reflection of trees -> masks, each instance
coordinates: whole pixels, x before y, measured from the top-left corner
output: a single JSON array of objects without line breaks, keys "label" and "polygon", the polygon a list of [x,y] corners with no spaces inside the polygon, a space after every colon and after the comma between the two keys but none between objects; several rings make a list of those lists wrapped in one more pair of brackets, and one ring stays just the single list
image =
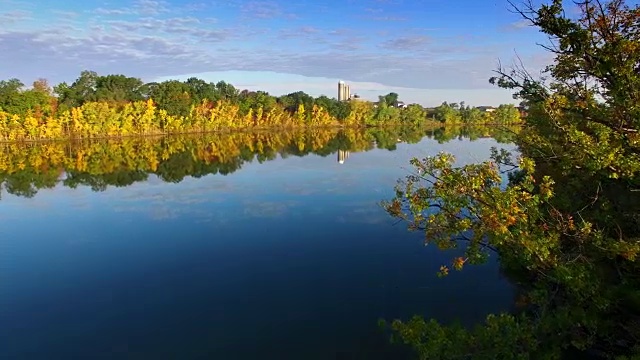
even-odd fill
[{"label": "reflection of trees", "polygon": [[[166,182],[180,182],[186,177],[200,177],[211,174],[227,175],[236,171],[248,162],[257,161],[261,163],[278,157],[315,155],[328,156],[342,150],[353,152],[368,151],[375,148],[394,150],[399,139],[405,142],[416,143],[426,136],[438,138],[440,133],[448,133],[446,129],[429,129],[408,126],[370,129],[310,129],[286,132],[241,132],[169,137],[131,138],[119,140],[9,144],[0,145],[0,181],[8,193],[25,197],[33,197],[41,188],[53,188],[58,183],[73,189],[80,185],[88,186],[95,191],[103,191],[109,186],[123,187],[146,180],[151,173]],[[493,130],[483,130],[488,134],[494,134]],[[453,133],[459,136],[461,130],[457,129]]]},{"label": "reflection of trees", "polygon": [[95,176],[89,173],[71,170],[67,172],[67,176],[63,181],[64,186],[72,188],[76,188],[80,185],[90,186],[93,191],[104,191],[110,185],[121,187],[125,187],[133,184],[133,183],[146,180],[149,176],[146,172],[139,170],[134,170],[130,171],[124,170],[120,170],[109,173],[102,174],[101,176]]},{"label": "reflection of trees", "polygon": [[433,131],[432,137],[440,143],[445,143],[455,139],[460,139],[467,138],[472,141],[482,138],[492,138],[499,143],[508,143],[513,142],[514,137],[519,131],[521,127],[515,126],[461,126],[459,127],[453,126],[443,127],[432,130]]}]

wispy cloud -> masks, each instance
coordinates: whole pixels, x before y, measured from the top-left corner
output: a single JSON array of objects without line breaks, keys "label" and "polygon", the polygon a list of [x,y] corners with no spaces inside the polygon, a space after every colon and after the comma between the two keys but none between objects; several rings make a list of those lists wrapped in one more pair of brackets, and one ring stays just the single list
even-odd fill
[{"label": "wispy cloud", "polygon": [[112,16],[131,15],[141,15],[145,16],[158,15],[164,13],[168,13],[170,10],[167,3],[163,1],[147,0],[137,0],[131,7],[121,8],[105,8],[101,7],[97,8],[93,11],[95,14]]},{"label": "wispy cloud", "polygon": [[401,16],[391,13],[389,13],[387,8],[382,7],[378,6],[379,7],[366,7],[362,10],[364,14],[359,16],[359,18],[366,20],[385,22],[398,22],[407,21],[410,19],[405,16]]},{"label": "wispy cloud", "polygon": [[22,10],[14,10],[0,13],[0,23],[4,24],[8,24],[20,22],[26,20],[32,19],[32,14],[30,11]]},{"label": "wispy cloud", "polygon": [[287,39],[302,38],[315,41],[325,41],[316,35],[318,35],[321,33],[320,30],[312,26],[304,26],[302,27],[282,29],[278,32],[278,38],[283,39]]},{"label": "wispy cloud", "polygon": [[137,0],[133,8],[139,13],[143,15],[160,15],[158,14],[169,12],[168,3],[164,1],[148,0]]},{"label": "wispy cloud", "polygon": [[55,10],[51,10],[54,15],[58,15],[60,17],[64,19],[75,19],[79,17],[81,15],[77,12],[73,11]]},{"label": "wispy cloud", "polygon": [[[177,35],[188,36],[199,42],[221,42],[230,39],[234,33],[228,29],[210,29],[210,25],[204,26],[200,26],[201,22],[199,19],[192,17],[175,17],[162,19],[150,18],[141,18],[136,21],[131,21],[115,20],[106,22],[110,28],[121,34],[131,33],[136,34],[154,34],[163,33]],[[150,38],[156,38],[151,35]]]},{"label": "wispy cloud", "polygon": [[197,2],[195,3],[187,3],[184,7],[185,10],[189,12],[198,11],[202,11],[208,8],[209,5],[207,3],[203,2]]},{"label": "wispy cloud", "polygon": [[386,22],[400,22],[407,21],[410,19],[406,17],[392,16],[375,16],[369,18],[370,20]]},{"label": "wispy cloud", "polygon": [[[224,41],[232,30],[198,30],[181,28],[181,22],[151,21],[137,24],[118,22],[108,24],[116,27],[119,31],[96,30],[83,37],[59,30],[46,33],[20,32],[0,33],[0,50],[12,53],[12,57],[0,57],[0,68],[26,73],[40,67],[47,69],[46,62],[39,63],[40,59],[47,59],[57,64],[57,71],[74,77],[85,66],[100,72],[113,71],[111,63],[117,63],[119,69],[128,69],[127,73],[146,78],[170,74],[196,72],[206,71],[212,67],[221,70],[233,70],[293,72],[306,76],[318,76],[342,78],[351,78],[355,80],[383,82],[391,86],[454,88],[486,88],[490,86],[484,81],[473,83],[470,71],[483,72],[489,77],[496,61],[496,56],[465,54],[470,59],[465,62],[449,60],[440,62],[435,55],[425,52],[409,57],[404,56],[404,51],[418,50],[429,41],[425,38],[401,38],[382,44],[388,48],[403,51],[397,54],[380,54],[373,51],[346,52],[341,50],[358,48],[357,38],[351,41],[332,41],[328,49],[309,53],[262,48],[258,51],[228,48],[215,51],[202,50],[202,42],[206,40]],[[157,26],[156,35],[148,33],[149,27]],[[194,42],[184,41],[180,36],[191,36]],[[179,37],[162,36],[162,32]],[[389,74],[388,69],[401,69]],[[464,47],[457,50],[464,53]],[[342,51],[332,50],[332,46]]]},{"label": "wispy cloud", "polygon": [[306,34],[315,34],[319,32],[319,30],[314,27],[310,26],[304,26],[300,28],[299,27],[299,31]]},{"label": "wispy cloud", "polygon": [[132,10],[128,9],[112,9],[98,8],[94,10],[94,14],[95,13],[99,15],[126,15],[135,13]]},{"label": "wispy cloud", "polygon": [[385,49],[404,51],[409,51],[418,49],[422,49],[431,42],[431,38],[427,36],[418,36],[406,37],[406,36],[384,41],[380,46]]},{"label": "wispy cloud", "polygon": [[510,23],[507,25],[501,28],[504,31],[518,31],[524,29],[532,27],[531,22],[525,19],[521,20]]},{"label": "wispy cloud", "polygon": [[292,12],[288,11],[276,1],[264,0],[257,0],[253,1],[248,1],[240,7],[242,14],[249,18],[262,19],[289,18],[288,19],[296,18],[298,16]]},{"label": "wispy cloud", "polygon": [[[342,78],[364,83],[379,83],[389,87],[444,89],[487,89],[491,87],[486,80],[492,73],[498,57],[505,61],[513,57],[512,49],[524,45],[523,35],[533,44],[532,32],[521,31],[501,32],[499,37],[483,32],[484,39],[475,35],[471,28],[452,17],[446,20],[435,17],[425,25],[423,9],[440,14],[455,14],[455,5],[446,3],[423,7],[417,0],[379,1],[352,0],[331,6],[299,0],[225,0],[193,1],[187,4],[156,0],[125,0],[117,6],[103,3],[91,10],[80,11],[71,6],[59,5],[55,8],[43,0],[22,3],[11,0],[0,0],[12,10],[0,14],[4,27],[0,31],[0,78],[20,77],[27,82],[38,77],[47,77],[51,82],[70,81],[83,69],[91,69],[101,73],[121,72],[146,79],[207,71],[211,69],[259,72],[292,73],[309,78]],[[492,31],[499,33],[502,27],[521,28],[522,24],[513,17],[496,24]],[[288,84],[290,90],[299,85],[305,90],[305,80]],[[36,9],[49,15],[45,21],[41,21]],[[478,13],[478,23],[485,16]],[[323,16],[322,22],[317,16],[321,11]],[[473,17],[467,13],[462,18]]]},{"label": "wispy cloud", "polygon": [[356,32],[352,29],[348,28],[337,28],[328,32],[329,35],[338,36],[345,36],[352,35]]},{"label": "wispy cloud", "polygon": [[167,32],[171,32],[182,29],[193,29],[187,25],[198,24],[199,20],[195,18],[169,18],[165,19],[145,18],[141,18],[135,21],[113,20],[105,23],[111,25],[115,30],[132,32],[143,30],[149,30]]},{"label": "wispy cloud", "polygon": [[331,49],[339,51],[352,52],[360,50],[364,47],[361,45],[362,39],[361,37],[351,37],[353,38],[348,38],[331,44]]}]

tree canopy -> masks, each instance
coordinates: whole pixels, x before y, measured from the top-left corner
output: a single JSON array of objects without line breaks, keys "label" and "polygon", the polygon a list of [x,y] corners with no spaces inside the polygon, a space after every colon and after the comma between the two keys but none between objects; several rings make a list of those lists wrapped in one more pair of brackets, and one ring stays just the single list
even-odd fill
[{"label": "tree canopy", "polygon": [[[620,0],[608,1],[588,0],[577,3],[581,13],[574,17],[561,0],[538,6],[528,3],[514,10],[549,37],[551,45],[544,47],[555,56],[543,79],[535,79],[522,66],[508,71],[500,67],[491,82],[514,91],[516,97],[526,105],[528,114],[524,128],[515,138],[519,153],[518,158],[508,152],[495,150],[490,161],[456,168],[449,154],[413,160],[414,171],[397,189],[397,197],[384,204],[390,215],[408,220],[411,229],[425,231],[427,240],[445,249],[465,245],[466,254],[440,266],[441,275],[481,262],[498,253],[504,272],[520,285],[519,312],[488,317],[486,325],[470,330],[450,327],[418,318],[406,322],[394,321],[392,327],[396,339],[412,346],[421,359],[547,359],[596,357],[625,359],[640,358],[640,266],[638,259],[640,248],[640,107],[640,8]],[[513,116],[509,109],[503,113],[505,117]]]}]

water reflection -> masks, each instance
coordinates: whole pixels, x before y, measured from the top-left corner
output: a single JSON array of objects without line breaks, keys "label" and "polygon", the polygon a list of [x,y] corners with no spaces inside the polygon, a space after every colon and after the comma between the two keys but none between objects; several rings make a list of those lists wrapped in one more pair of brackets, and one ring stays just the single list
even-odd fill
[{"label": "water reflection", "polygon": [[355,129],[317,129],[306,131],[284,132],[239,132],[227,134],[211,134],[196,136],[180,136],[94,141],[0,144],[0,183],[9,194],[25,197],[32,197],[41,189],[52,188],[61,183],[68,188],[75,188],[81,185],[88,186],[95,191],[103,191],[109,186],[121,187],[148,180],[150,174],[154,174],[164,181],[176,183],[188,177],[200,177],[211,174],[227,175],[241,169],[244,164],[256,161],[260,163],[290,156],[302,157],[311,154],[326,156],[337,152],[337,163],[344,164],[351,154],[376,149],[396,150],[398,141],[415,143],[426,137],[435,139],[440,143],[467,138],[471,141],[492,136],[497,142],[509,142],[516,128],[479,127],[475,128],[423,128],[401,127],[397,128]]},{"label": "water reflection", "polygon": [[[455,153],[462,162],[486,158],[495,141],[481,138],[487,129],[401,129],[337,130],[285,133],[243,133],[88,142],[0,145],[0,173],[5,193],[0,212],[0,358],[17,359],[175,358],[248,359],[400,359],[376,325],[378,319],[408,318],[416,313],[446,322],[458,319],[467,324],[483,320],[487,313],[502,311],[512,304],[512,289],[499,274],[496,258],[486,266],[439,281],[435,274],[438,266],[453,255],[423,245],[423,234],[409,233],[377,205],[392,196],[394,182],[406,173],[408,159],[444,150]],[[451,141],[465,135],[464,141]]]},{"label": "water reflection", "polygon": [[342,150],[338,150],[337,154],[338,158],[338,163],[343,164],[344,164],[345,160],[348,159],[350,152],[348,151]]}]

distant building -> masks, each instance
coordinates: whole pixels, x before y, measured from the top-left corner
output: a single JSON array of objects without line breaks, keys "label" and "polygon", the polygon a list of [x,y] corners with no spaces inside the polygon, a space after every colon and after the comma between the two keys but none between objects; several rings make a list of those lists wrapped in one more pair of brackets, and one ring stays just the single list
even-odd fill
[{"label": "distant building", "polygon": [[345,101],[351,99],[350,86],[343,81],[339,81],[338,84],[338,100],[341,101]]},{"label": "distant building", "polygon": [[348,159],[350,153],[349,152],[349,151],[342,150],[338,150],[337,155],[337,160],[339,164],[344,164],[345,160]]},{"label": "distant building", "polygon": [[[402,101],[397,101],[395,104],[391,105],[390,106],[390,107],[405,108],[408,106]],[[380,102],[374,102],[373,104],[374,108],[377,108],[379,106]]]},{"label": "distant building", "polygon": [[477,109],[483,112],[492,112],[496,111],[496,108],[492,106],[478,106]]}]

